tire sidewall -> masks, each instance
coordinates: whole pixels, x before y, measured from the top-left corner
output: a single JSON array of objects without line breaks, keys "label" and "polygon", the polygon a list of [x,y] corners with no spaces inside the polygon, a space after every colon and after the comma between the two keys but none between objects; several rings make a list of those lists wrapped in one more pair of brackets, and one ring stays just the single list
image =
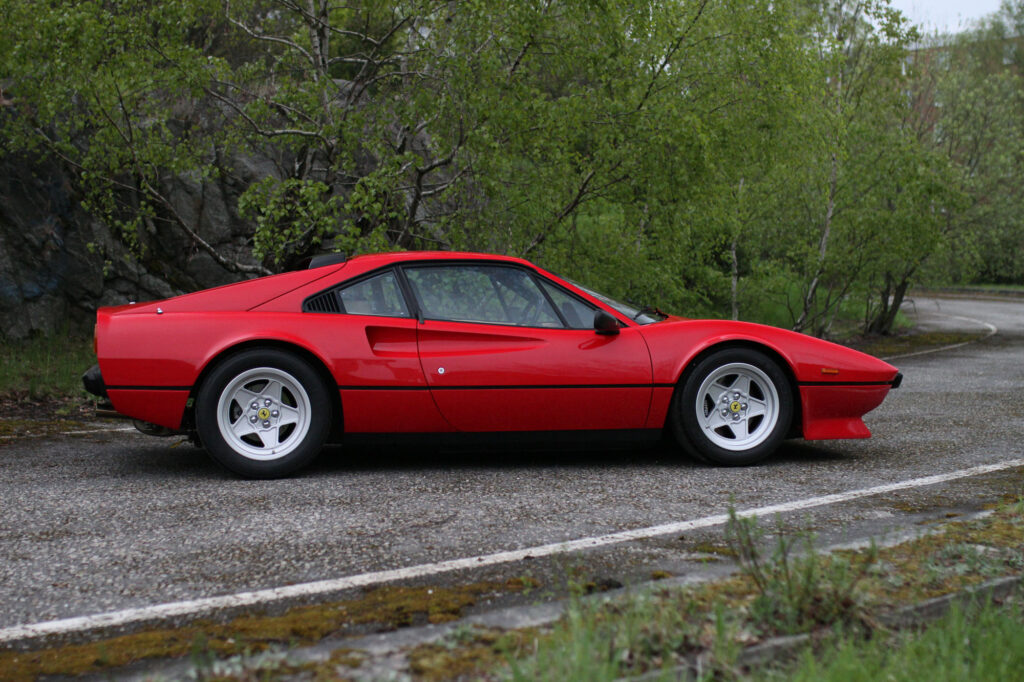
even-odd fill
[{"label": "tire sidewall", "polygon": [[[288,475],[309,463],[320,451],[327,437],[330,428],[332,408],[329,393],[322,379],[307,362],[290,353],[275,349],[251,349],[232,355],[215,367],[200,387],[196,399],[196,427],[201,441],[209,454],[220,464],[232,472],[248,478],[275,478]],[[252,459],[236,451],[224,438],[218,425],[217,413],[220,396],[227,386],[244,371],[260,367],[268,367],[284,371],[293,376],[307,393],[310,406],[310,425],[304,439],[294,450],[277,459],[266,461]]]},{"label": "tire sidewall", "polygon": [[[763,352],[752,349],[735,347],[714,351],[695,362],[684,374],[676,390],[671,410],[671,426],[677,441],[685,450],[699,459],[716,464],[728,466],[744,466],[760,461],[774,452],[789,432],[793,417],[793,394],[789,380],[777,363]],[[701,385],[705,379],[719,368],[732,363],[743,363],[751,365],[764,372],[773,384],[778,395],[778,418],[774,427],[766,439],[757,445],[742,451],[728,450],[717,445],[707,437],[697,419],[695,407]]]}]

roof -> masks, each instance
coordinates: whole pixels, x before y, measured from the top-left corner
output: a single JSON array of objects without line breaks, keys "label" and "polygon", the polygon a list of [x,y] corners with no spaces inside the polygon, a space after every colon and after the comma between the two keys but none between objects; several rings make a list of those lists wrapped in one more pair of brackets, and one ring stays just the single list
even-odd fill
[{"label": "roof", "polygon": [[484,260],[501,261],[533,266],[530,262],[524,259],[512,256],[475,252],[445,251],[401,251],[359,255],[349,259],[348,262],[373,263],[384,264],[394,262],[400,262],[434,260]]}]

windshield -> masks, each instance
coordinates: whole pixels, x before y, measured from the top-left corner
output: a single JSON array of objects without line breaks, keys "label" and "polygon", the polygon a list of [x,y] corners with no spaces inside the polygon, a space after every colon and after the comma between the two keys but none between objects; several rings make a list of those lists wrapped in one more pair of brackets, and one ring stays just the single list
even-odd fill
[{"label": "windshield", "polygon": [[618,301],[567,278],[562,278],[596,299],[611,307],[623,315],[639,324],[644,325],[660,321],[668,316],[653,308],[647,307],[640,309],[622,302]]}]

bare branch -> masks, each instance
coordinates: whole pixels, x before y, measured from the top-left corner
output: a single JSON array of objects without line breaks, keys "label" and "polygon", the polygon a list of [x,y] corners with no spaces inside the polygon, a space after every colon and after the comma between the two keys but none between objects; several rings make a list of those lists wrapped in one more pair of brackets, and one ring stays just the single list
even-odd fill
[{"label": "bare branch", "polygon": [[709,0],[702,0],[695,14],[684,31],[680,34],[678,38],[670,47],[648,84],[645,93],[636,107],[636,111],[640,111],[644,106],[654,91],[655,84],[667,68],[675,54],[682,46],[684,42],[700,18]]},{"label": "bare branch", "polygon": [[230,107],[239,115],[260,135],[266,137],[293,136],[298,136],[315,139],[327,146],[328,142],[320,133],[301,129],[288,128],[280,129],[266,129],[260,126],[252,117],[248,115],[240,105],[211,88],[207,87],[203,89],[212,96]]},{"label": "bare branch", "polygon": [[544,242],[552,229],[581,204],[585,196],[588,192],[588,186],[596,174],[596,170],[591,170],[582,181],[574,196],[565,206],[562,210],[546,228],[537,234],[531,242],[522,253],[522,257],[525,257]]},{"label": "bare branch", "polygon": [[[247,265],[226,259],[194,230],[188,224],[178,213],[169,200],[165,197],[145,178],[135,149],[131,142],[132,136],[121,129],[103,106],[97,107],[124,142],[132,156],[134,169],[138,186],[130,185],[102,175],[104,181],[131,192],[136,195],[142,193],[156,199],[173,218],[175,223],[184,231],[195,244],[205,251],[219,264],[227,270],[240,273],[268,275],[272,272],[260,265]],[[58,156],[80,169],[84,169],[54,148]],[[124,116],[127,122],[127,113],[118,89],[119,99]],[[52,140],[39,130],[38,132],[54,147]]]},{"label": "bare branch", "polygon": [[316,62],[313,57],[306,49],[289,39],[260,33],[254,30],[240,21],[233,18],[230,14],[230,0],[225,0],[225,16],[228,21],[245,32],[251,37],[258,40],[284,45],[300,53],[311,65],[316,66]]},{"label": "bare branch", "polygon": [[328,28],[334,33],[350,37],[354,37],[362,41],[370,44],[379,49],[400,29],[412,19],[411,15],[407,15],[396,22],[379,38],[373,38],[366,34],[355,31],[331,27]]},{"label": "bare branch", "polygon": [[420,195],[425,198],[433,197],[442,193],[455,184],[471,170],[469,166],[460,170],[443,183],[436,183],[429,189],[423,190]]},{"label": "bare branch", "polygon": [[[32,129],[46,144],[47,148],[60,159],[74,168],[80,173],[86,171],[86,168],[63,153],[55,141],[47,135],[45,131],[40,128],[36,127]],[[108,176],[104,175],[100,175],[92,171],[92,175],[117,188],[128,191],[137,192],[138,188]]]},{"label": "bare branch", "polygon": [[532,47],[534,43],[533,37],[531,36],[524,45],[510,67],[508,74],[508,79],[511,80],[517,70],[530,47]]},{"label": "bare branch", "polygon": [[210,244],[200,236],[197,232],[190,228],[186,221],[177,213],[170,201],[157,191],[147,180],[143,179],[143,187],[149,195],[158,200],[173,217],[178,226],[192,239],[195,244],[205,251],[220,265],[229,271],[248,274],[271,275],[271,271],[261,265],[248,265],[229,260],[222,255]]}]

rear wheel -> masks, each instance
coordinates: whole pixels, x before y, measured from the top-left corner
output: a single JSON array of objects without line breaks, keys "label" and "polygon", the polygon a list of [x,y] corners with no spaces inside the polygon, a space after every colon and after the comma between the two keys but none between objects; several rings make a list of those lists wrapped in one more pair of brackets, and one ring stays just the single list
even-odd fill
[{"label": "rear wheel", "polygon": [[678,388],[672,405],[671,422],[674,435],[683,448],[700,459],[727,466],[748,465],[763,459],[775,450],[789,431],[793,413],[793,396],[788,380],[776,362],[762,352],[745,348],[729,348],[714,352],[699,360]]},{"label": "rear wheel", "polygon": [[199,390],[196,403],[196,426],[203,444],[214,459],[235,473],[252,478],[273,478],[288,475],[310,462],[321,449],[330,428],[331,403],[328,390],[316,372],[308,363],[289,353],[273,349],[251,349],[233,356],[214,369]]}]

